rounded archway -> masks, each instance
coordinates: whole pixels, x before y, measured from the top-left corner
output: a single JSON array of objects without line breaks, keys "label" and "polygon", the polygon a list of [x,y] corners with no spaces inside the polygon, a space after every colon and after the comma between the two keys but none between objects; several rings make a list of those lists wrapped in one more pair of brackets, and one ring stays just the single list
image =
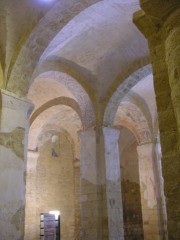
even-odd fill
[{"label": "rounded archway", "polygon": [[[109,126],[113,121],[113,126],[120,129],[120,139],[119,143],[121,171],[121,182],[124,218],[124,227],[125,239],[148,239],[148,233],[151,229],[152,234],[159,236],[160,235],[164,236],[165,232],[165,226],[164,224],[166,217],[162,208],[162,201],[160,204],[159,199],[164,199],[163,186],[161,167],[161,160],[157,150],[156,135],[158,127],[157,126],[157,113],[153,88],[152,74],[149,74],[138,81],[134,86],[123,89],[124,85],[120,85],[117,91],[117,94],[113,94],[105,113],[105,117],[109,117]],[[153,222],[150,217],[152,214],[155,220],[156,218],[156,226],[152,228]],[[113,109],[117,109],[113,115],[107,114],[108,107],[113,113]],[[118,92],[121,92],[121,86],[123,94],[118,96]],[[148,215],[148,223],[145,221]],[[133,228],[133,224],[138,224],[135,226]],[[115,96],[117,101],[114,100]]]},{"label": "rounded archway", "polygon": [[[65,240],[72,239],[77,239],[79,235],[80,221],[80,208],[79,204],[80,178],[79,153],[79,144],[78,131],[90,127],[95,121],[94,113],[90,98],[81,86],[72,77],[60,72],[49,71],[40,74],[32,83],[29,90],[28,97],[34,104],[35,106],[30,118],[30,125],[28,147],[27,174],[26,215],[26,224],[25,239],[38,239],[39,235],[38,223],[40,214],[53,209],[58,209],[61,213],[61,238]],[[68,230],[71,225],[71,231]]]}]

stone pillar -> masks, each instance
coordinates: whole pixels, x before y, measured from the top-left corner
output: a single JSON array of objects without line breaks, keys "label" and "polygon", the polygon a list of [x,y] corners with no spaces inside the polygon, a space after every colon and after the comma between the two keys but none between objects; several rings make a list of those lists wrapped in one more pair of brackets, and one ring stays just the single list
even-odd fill
[{"label": "stone pillar", "polygon": [[165,182],[164,187],[166,198],[168,224],[168,228],[169,238],[174,240],[175,239],[180,239],[180,178],[180,3],[178,8],[170,15],[165,24],[163,28],[163,31],[165,39],[165,43],[166,63],[168,67],[169,78],[169,82],[171,89],[171,97],[175,115],[177,127],[177,132],[178,138],[176,142],[177,148],[178,149],[174,149],[172,156],[167,155],[163,155],[162,162],[163,160],[162,168]]},{"label": "stone pillar", "polygon": [[166,0],[162,2],[162,0],[140,0],[142,10],[134,14],[134,22],[148,40],[153,70],[154,82],[156,97],[160,135],[162,154],[162,170],[164,181],[164,191],[166,199],[167,221],[168,237],[172,240],[180,239],[180,228],[179,226],[180,222],[179,218],[180,212],[180,194],[179,190],[180,180],[179,176],[180,168],[180,113],[179,109],[180,93],[180,86],[179,82],[180,78],[179,70],[180,66],[180,12],[180,1],[176,0],[170,1]]},{"label": "stone pillar", "polygon": [[3,240],[12,239],[16,239],[20,240],[24,239],[24,222],[25,194],[25,184],[26,158],[27,150],[26,152],[27,142],[28,120],[29,115],[32,109],[32,104],[24,99],[21,99],[14,95],[6,91],[1,90],[1,112],[0,135],[0,203],[0,239]]},{"label": "stone pillar", "polygon": [[80,194],[81,216],[81,222],[80,239],[85,240],[97,240],[102,239],[102,192],[101,185],[98,180],[98,172],[97,149],[97,144],[96,131],[92,128],[85,131],[79,132],[80,140],[81,141],[80,146]]},{"label": "stone pillar", "polygon": [[119,137],[119,131],[116,129],[99,127],[101,128],[89,129],[79,133],[81,142],[80,153],[80,164],[81,184],[80,188],[81,214],[81,239],[84,240],[124,240],[123,219],[122,199],[121,195],[120,172],[119,147],[118,141]]},{"label": "stone pillar", "polygon": [[167,230],[167,220],[166,205],[164,193],[164,180],[162,176],[162,171],[161,156],[162,158],[161,150],[161,146],[159,142],[156,142],[155,145],[155,169],[157,185],[157,200],[159,212],[160,218],[160,235],[163,240],[167,240],[168,239]]},{"label": "stone pillar", "polygon": [[160,235],[160,226],[158,208],[156,193],[157,189],[156,190],[157,184],[155,180],[155,176],[153,160],[153,147],[154,147],[152,143],[146,143],[148,144],[141,145],[137,147],[137,151],[138,155],[140,186],[141,200],[142,210],[143,224],[144,236],[144,240],[158,240],[162,239]]},{"label": "stone pillar", "polygon": [[[169,83],[169,78],[168,71],[165,59],[164,39],[163,41],[160,34],[157,29],[158,21],[155,25],[148,15],[146,15],[144,11],[140,10],[140,11],[135,13],[133,20],[142,33],[143,33],[148,40],[149,47],[153,71],[153,75],[154,87],[156,98],[156,102],[158,114],[158,119],[160,135],[162,151],[162,156],[169,155],[173,155],[173,153],[177,148],[177,126],[173,106],[171,96],[171,91]],[[149,1],[146,2],[150,4]],[[156,1],[159,2],[159,0]]]},{"label": "stone pillar", "polygon": [[119,150],[119,146],[118,142],[120,133],[118,129],[109,128],[104,126],[103,130],[104,138],[105,163],[106,171],[106,191],[107,205],[108,217],[109,235],[109,239],[112,240],[124,240],[123,215],[122,201],[121,188],[121,184],[120,163]]},{"label": "stone pillar", "polygon": [[36,193],[37,195],[36,188],[37,190],[36,179],[37,172],[36,170],[37,162],[39,155],[39,153],[34,151],[28,151],[27,160],[27,165],[26,184],[26,198],[25,217],[25,235],[24,239],[27,240],[33,240],[38,238],[39,236],[39,213],[36,212],[36,208],[37,204],[36,200],[37,196]]},{"label": "stone pillar", "polygon": [[177,127],[178,140],[177,141],[177,151],[174,150],[172,156],[165,155],[162,159],[163,163],[162,168],[165,182],[164,186],[166,198],[168,226],[169,239],[180,239],[180,2],[178,8],[170,15],[165,24],[163,30],[164,31],[165,43],[166,63],[168,67],[169,78],[169,82],[171,89],[171,96],[174,109]]}]

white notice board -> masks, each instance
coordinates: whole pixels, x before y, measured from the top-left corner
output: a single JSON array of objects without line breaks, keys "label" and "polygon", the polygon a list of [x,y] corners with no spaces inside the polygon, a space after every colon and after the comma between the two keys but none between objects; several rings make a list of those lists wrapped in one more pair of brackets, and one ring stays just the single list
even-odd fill
[{"label": "white notice board", "polygon": [[56,240],[56,225],[55,216],[51,214],[47,213],[44,213],[44,240]]}]

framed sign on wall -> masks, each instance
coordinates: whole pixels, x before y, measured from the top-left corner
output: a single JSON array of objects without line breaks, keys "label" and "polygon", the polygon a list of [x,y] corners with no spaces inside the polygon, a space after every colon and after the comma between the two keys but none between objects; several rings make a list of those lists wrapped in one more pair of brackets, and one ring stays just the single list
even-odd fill
[{"label": "framed sign on wall", "polygon": [[60,215],[56,215],[52,213],[41,213],[40,216],[40,239],[43,240],[60,240]]}]

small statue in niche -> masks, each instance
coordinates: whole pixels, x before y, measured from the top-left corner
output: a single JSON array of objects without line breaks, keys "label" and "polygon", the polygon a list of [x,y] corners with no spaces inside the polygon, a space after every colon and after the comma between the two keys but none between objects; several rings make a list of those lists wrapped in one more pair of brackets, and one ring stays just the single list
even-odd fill
[{"label": "small statue in niche", "polygon": [[58,152],[57,154],[56,149],[52,148],[51,151],[52,158],[53,157],[58,157]]},{"label": "small statue in niche", "polygon": [[58,157],[59,155],[59,139],[57,135],[53,135],[51,139],[52,145],[51,152],[51,156],[54,157]]}]

